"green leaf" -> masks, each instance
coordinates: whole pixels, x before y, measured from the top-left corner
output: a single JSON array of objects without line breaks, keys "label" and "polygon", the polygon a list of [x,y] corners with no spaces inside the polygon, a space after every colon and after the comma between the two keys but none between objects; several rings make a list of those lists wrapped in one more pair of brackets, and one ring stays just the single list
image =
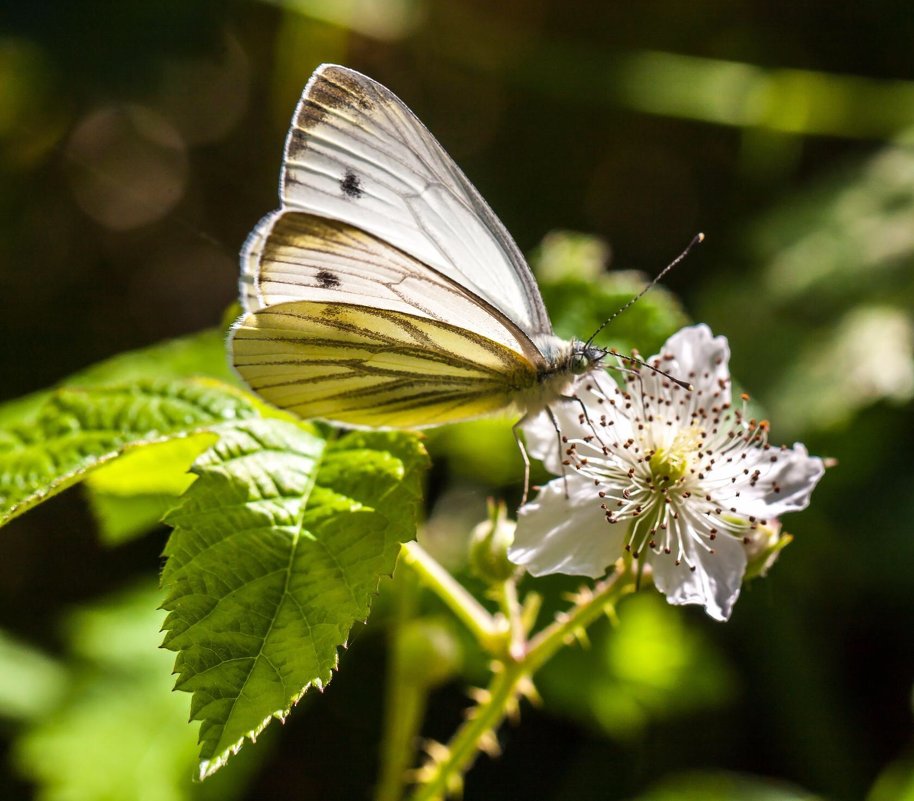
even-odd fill
[{"label": "green leaf", "polygon": [[664,778],[648,791],[632,801],[823,801],[822,797],[805,790],[780,781],[736,773],[704,771],[689,772]]},{"label": "green leaf", "polygon": [[215,441],[215,434],[205,433],[149,445],[132,451],[90,473],[85,482],[90,508],[98,525],[100,538],[105,544],[116,545],[146,533],[155,526],[192,482],[195,477],[188,471],[198,455]]},{"label": "green leaf", "polygon": [[[168,671],[173,657],[157,647],[163,613],[156,610],[160,590],[150,585],[124,593],[102,599],[68,613],[63,622],[64,652],[54,666],[59,690],[46,695],[39,713],[28,722],[10,752],[18,772],[36,784],[35,798],[92,801],[139,798],[148,801],[190,801],[207,797],[227,801],[243,793],[262,750],[252,753],[253,758],[234,762],[215,787],[191,781],[196,760],[195,732],[187,724],[187,697],[169,691],[172,681]],[[12,672],[8,678],[17,689],[29,688],[35,681]]]},{"label": "green leaf", "polygon": [[[57,388],[78,386],[84,388],[128,383],[152,378],[173,379],[205,376],[232,383],[236,381],[227,364],[224,331],[216,329],[209,329],[196,334],[159,343],[146,348],[122,353],[72,374],[59,383]],[[22,422],[35,415],[52,396],[55,390],[42,390],[0,405],[0,426],[7,427]]]},{"label": "green leaf", "polygon": [[0,718],[27,720],[44,716],[52,712],[65,697],[65,678],[63,668],[51,658],[30,645],[15,638],[6,632],[0,630],[0,712]]},{"label": "green leaf", "polygon": [[279,420],[258,419],[226,431],[218,443],[197,460],[194,470],[199,476],[166,521],[175,528],[166,550],[168,560],[161,580],[167,592],[166,647],[178,652],[176,688],[193,693],[191,719],[201,720],[201,777],[213,773],[249,738],[253,740],[274,717],[283,719],[309,686],[324,687],[337,663],[337,649],[345,643],[353,622],[366,619],[380,576],[392,573],[401,540],[414,537],[425,454],[417,438],[407,434],[357,432],[329,442],[307,427]]},{"label": "green leaf", "polygon": [[[116,547],[143,536],[160,525],[164,516],[175,505],[178,496],[170,494],[135,494],[127,496],[94,491],[89,488],[88,498],[89,508],[96,523],[98,539],[103,546]],[[192,480],[194,476],[187,475]]]},{"label": "green leaf", "polygon": [[83,478],[87,472],[140,445],[158,442],[214,429],[218,426],[254,415],[259,407],[239,391],[214,381],[189,379],[169,381],[149,381],[126,386],[88,389],[63,389],[54,393],[32,421],[0,431],[0,525]]}]

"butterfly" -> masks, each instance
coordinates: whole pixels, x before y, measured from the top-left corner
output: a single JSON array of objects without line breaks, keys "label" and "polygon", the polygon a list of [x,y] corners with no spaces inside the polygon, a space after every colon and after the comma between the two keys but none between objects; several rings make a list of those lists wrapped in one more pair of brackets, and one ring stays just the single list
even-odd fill
[{"label": "butterfly", "polygon": [[417,429],[503,412],[532,416],[566,394],[575,378],[597,368],[607,352],[587,342],[562,340],[554,333],[534,276],[507,230],[445,150],[403,102],[381,84],[353,70],[324,63],[311,76],[295,112],[285,146],[280,185],[281,208],[261,219],[242,249],[240,289],[244,314],[233,327],[229,341],[233,366],[247,384],[270,403],[306,419],[319,419],[354,427]]}]

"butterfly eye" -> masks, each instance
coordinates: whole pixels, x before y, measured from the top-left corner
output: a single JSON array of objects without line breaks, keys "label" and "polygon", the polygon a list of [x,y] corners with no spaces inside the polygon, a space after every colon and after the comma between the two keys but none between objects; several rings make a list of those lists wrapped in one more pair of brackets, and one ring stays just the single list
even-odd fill
[{"label": "butterfly eye", "polygon": [[573,355],[571,365],[571,372],[575,375],[581,375],[588,371],[591,365],[591,360],[585,352],[578,352]]},{"label": "butterfly eye", "polygon": [[592,346],[585,343],[576,343],[571,357],[570,366],[570,370],[573,375],[582,375],[598,366],[607,353],[604,349]]}]

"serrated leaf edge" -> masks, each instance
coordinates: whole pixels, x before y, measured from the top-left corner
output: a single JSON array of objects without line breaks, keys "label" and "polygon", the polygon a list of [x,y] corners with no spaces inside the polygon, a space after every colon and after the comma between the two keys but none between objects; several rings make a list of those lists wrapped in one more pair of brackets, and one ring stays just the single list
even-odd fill
[{"label": "serrated leaf edge", "polygon": [[[100,457],[90,465],[79,467],[56,477],[40,489],[9,507],[7,511],[0,513],[0,528],[46,500],[75,485],[96,470],[138,448],[186,438],[206,433],[218,434],[222,429],[236,425],[250,417],[232,416],[221,421],[206,424],[194,429],[133,440]],[[242,399],[252,406],[251,417],[262,412],[262,402],[252,403],[254,396],[217,379],[202,376],[177,380],[203,387],[215,388]],[[131,387],[137,384],[115,384],[88,388],[65,386],[54,391],[49,401],[55,396],[82,391],[111,390]]]},{"label": "serrated leaf edge", "polygon": [[[220,769],[227,764],[228,760],[239,752],[248,739],[253,745],[259,735],[263,732],[274,718],[282,724],[300,700],[313,686],[322,692],[326,685],[317,679],[305,685],[299,693],[292,698],[288,707],[273,712],[266,716],[254,729],[243,735],[234,743],[228,746],[217,756],[205,760],[201,760],[198,767],[197,780],[201,781],[216,773]],[[337,646],[335,662],[331,669],[333,671],[338,669],[339,659],[339,648],[344,646]]]}]

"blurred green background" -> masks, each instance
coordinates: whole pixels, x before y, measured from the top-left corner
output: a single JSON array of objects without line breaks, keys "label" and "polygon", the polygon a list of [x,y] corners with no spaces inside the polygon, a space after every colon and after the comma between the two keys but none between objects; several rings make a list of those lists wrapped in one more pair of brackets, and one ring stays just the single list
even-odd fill
[{"label": "blurred green background", "polygon": [[[0,18],[0,278],[3,328],[0,368],[3,401],[38,389],[113,353],[217,325],[235,294],[238,249],[255,221],[274,208],[282,143],[297,96],[315,65],[332,60],[366,72],[401,95],[453,155],[528,253],[557,228],[597,235],[583,256],[616,270],[656,273],[701,229],[709,239],[665,282],[689,316],[731,339],[733,373],[773,419],[773,441],[805,440],[812,452],[837,458],[807,512],[784,521],[796,538],[768,579],[746,587],[730,623],[716,626],[697,609],[671,610],[655,596],[638,596],[620,606],[621,630],[597,629],[589,651],[564,654],[540,680],[545,703],[502,732],[503,757],[481,759],[467,780],[466,799],[673,799],[891,801],[914,798],[912,725],[914,512],[912,396],[914,388],[914,17],[909,2],[781,4],[746,0],[599,2],[428,0],[274,0],[262,2],[35,2],[6,4]],[[101,545],[83,495],[76,489],[0,531],[0,799],[367,799],[376,773],[384,663],[383,611],[357,633],[329,690],[304,700],[285,726],[272,728],[213,782],[191,784],[195,732],[185,724],[189,697],[168,692],[172,656],[155,650],[161,617],[153,584],[166,529],[113,546]],[[479,474],[493,448],[485,427],[435,435],[441,454],[431,478],[438,527],[464,530],[483,517],[485,497],[517,472]],[[425,734],[444,740],[458,722],[465,699],[457,681],[433,696]],[[545,292],[560,328],[576,320],[576,296]],[[657,345],[629,332],[645,354]]]}]

